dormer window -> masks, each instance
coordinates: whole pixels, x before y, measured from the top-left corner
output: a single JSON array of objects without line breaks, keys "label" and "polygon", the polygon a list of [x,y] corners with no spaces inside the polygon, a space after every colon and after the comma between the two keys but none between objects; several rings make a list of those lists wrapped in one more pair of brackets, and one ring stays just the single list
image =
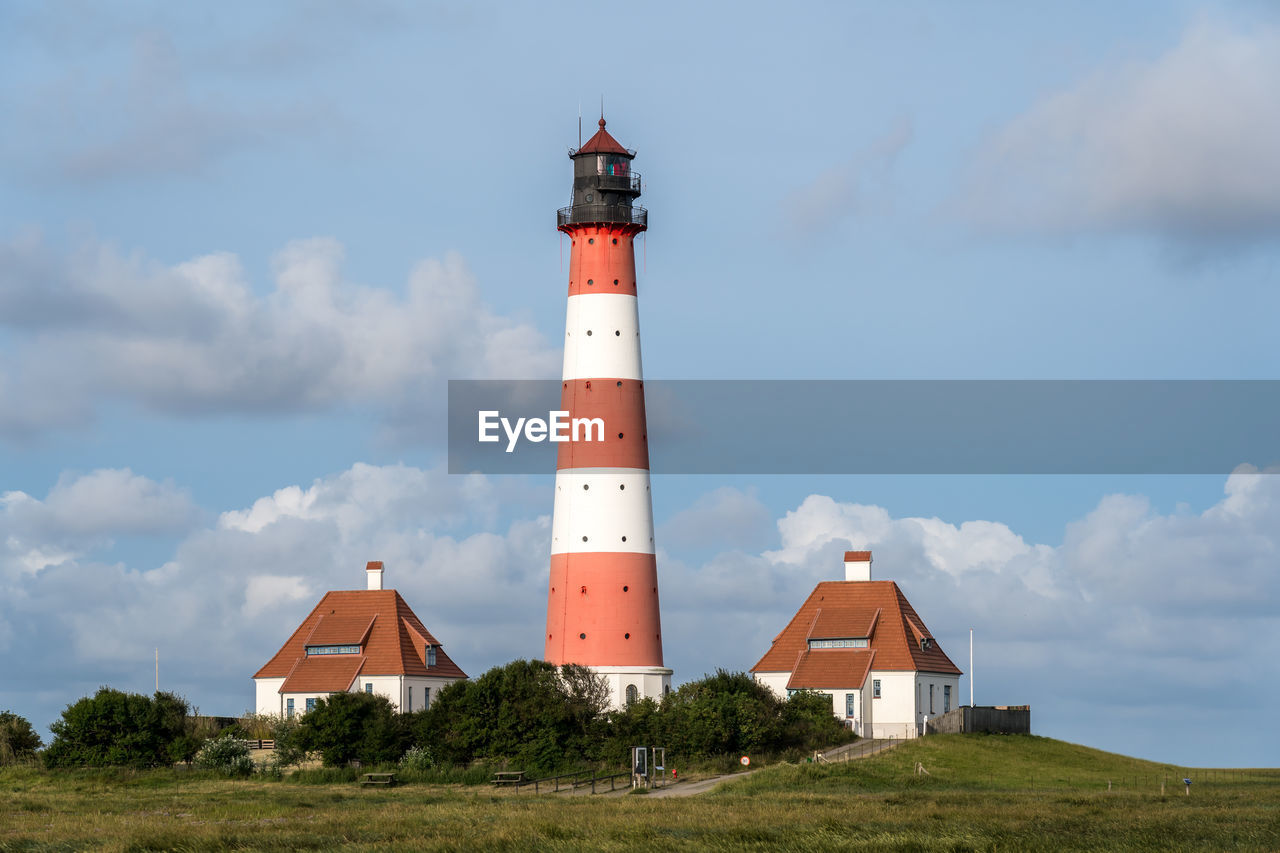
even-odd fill
[{"label": "dormer window", "polygon": [[920,640],[920,646],[922,651],[928,651],[932,646],[933,642],[932,638],[926,637],[922,637]]},{"label": "dormer window", "polygon": [[427,644],[425,648],[426,662],[426,666],[431,667],[436,666],[437,658],[435,645]]},{"label": "dormer window", "polygon": [[358,654],[360,654],[362,648],[358,645],[309,645],[305,647],[307,656],[314,655]]},{"label": "dormer window", "polygon": [[810,639],[808,642],[809,649],[824,649],[847,648],[864,649],[869,647],[869,638],[836,638],[834,639]]}]

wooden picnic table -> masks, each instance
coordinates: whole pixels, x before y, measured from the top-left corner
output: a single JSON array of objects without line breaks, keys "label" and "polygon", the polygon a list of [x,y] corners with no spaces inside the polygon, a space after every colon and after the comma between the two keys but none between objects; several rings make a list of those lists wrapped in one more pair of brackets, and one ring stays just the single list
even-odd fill
[{"label": "wooden picnic table", "polygon": [[491,781],[494,786],[514,785],[524,781],[524,771],[504,771],[502,772],[495,772]]},{"label": "wooden picnic table", "polygon": [[381,773],[365,773],[361,782],[361,786],[369,786],[373,785],[384,786],[394,786],[397,782],[395,774],[391,772],[383,772]]}]

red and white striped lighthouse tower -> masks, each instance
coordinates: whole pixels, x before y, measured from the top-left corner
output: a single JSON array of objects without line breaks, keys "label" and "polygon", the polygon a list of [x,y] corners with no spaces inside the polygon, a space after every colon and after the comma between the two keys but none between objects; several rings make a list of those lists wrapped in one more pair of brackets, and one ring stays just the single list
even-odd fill
[{"label": "red and white striped lighthouse tower", "polygon": [[597,134],[570,155],[575,165],[571,206],[558,210],[558,229],[572,238],[561,405],[574,418],[600,418],[604,423],[604,441],[581,434],[559,448],[554,506],[545,657],[553,664],[575,663],[589,666],[609,683],[615,708],[644,697],[659,698],[670,689],[671,672],[663,664],[638,316],[633,238],[647,227],[647,211],[633,203],[640,194],[640,176],[630,169],[635,152],[625,149],[606,130],[602,116]]}]

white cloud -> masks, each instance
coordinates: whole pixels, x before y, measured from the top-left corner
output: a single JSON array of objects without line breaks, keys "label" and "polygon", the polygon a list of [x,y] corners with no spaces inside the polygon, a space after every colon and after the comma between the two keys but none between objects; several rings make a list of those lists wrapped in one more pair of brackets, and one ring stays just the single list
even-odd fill
[{"label": "white cloud", "polygon": [[101,469],[83,475],[63,474],[42,501],[19,490],[0,493],[0,576],[10,573],[35,573],[47,567],[63,565],[119,536],[181,534],[193,527],[199,514],[188,493],[171,482],[157,482],[126,469]]},{"label": "white cloud", "polygon": [[255,293],[234,254],[214,254],[169,267],[135,256],[123,257],[106,245],[88,244],[69,257],[58,256],[29,235],[0,247],[0,326],[8,326],[13,345],[0,349],[0,419],[0,432],[12,435],[85,420],[104,400],[126,400],[162,413],[233,412],[295,412],[353,405],[374,406],[393,424],[420,424],[429,401],[443,399],[435,386],[448,378],[528,378],[555,376],[560,357],[534,328],[494,314],[481,300],[475,280],[459,255],[424,261],[411,272],[404,293],[352,284],[342,278],[343,247],[331,238],[290,242],[274,259],[275,287],[263,296]]},{"label": "white cloud", "polygon": [[1120,229],[1154,233],[1176,238],[1272,239],[1280,216],[1280,116],[1280,30],[1266,28],[1243,34],[1205,20],[1190,26],[1179,44],[1155,59],[1105,67],[1072,88],[1046,96],[986,140],[978,152],[968,186],[956,203],[962,214],[977,224],[1003,229],[1066,232]]}]

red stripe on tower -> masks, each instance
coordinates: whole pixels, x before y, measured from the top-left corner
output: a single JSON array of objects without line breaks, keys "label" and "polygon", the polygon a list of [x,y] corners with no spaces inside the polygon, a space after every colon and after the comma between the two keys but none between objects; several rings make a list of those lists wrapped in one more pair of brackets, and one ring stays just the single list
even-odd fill
[{"label": "red stripe on tower", "polygon": [[558,211],[558,228],[572,238],[561,407],[573,418],[600,419],[604,435],[583,432],[560,446],[557,468],[545,656],[553,664],[575,663],[589,666],[609,683],[615,708],[644,697],[659,698],[670,689],[671,672],[663,663],[638,318],[634,236],[647,228],[647,212],[633,202],[640,194],[640,176],[629,168],[635,153],[624,148],[607,131],[602,117],[597,134],[570,155],[574,165],[572,205]]}]

